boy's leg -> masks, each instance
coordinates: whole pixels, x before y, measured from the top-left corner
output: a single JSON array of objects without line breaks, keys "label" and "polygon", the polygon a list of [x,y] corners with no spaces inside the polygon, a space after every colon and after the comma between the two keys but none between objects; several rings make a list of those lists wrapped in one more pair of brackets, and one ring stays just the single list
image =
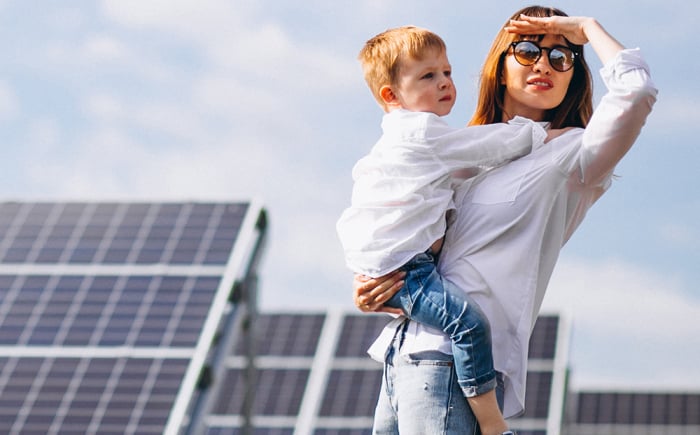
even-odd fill
[{"label": "boy's leg", "polygon": [[453,329],[454,333],[451,337],[453,354],[458,375],[458,381],[467,400],[479,423],[482,435],[499,435],[508,430],[508,426],[501,412],[496,395],[496,373],[493,367],[490,326],[487,318],[478,305],[469,295],[456,288],[450,288],[449,284],[441,280],[444,292],[445,306],[446,310],[456,307],[464,307],[457,318],[460,326]]},{"label": "boy's leg", "polygon": [[494,390],[496,383],[496,375],[493,365],[491,346],[490,328],[486,317],[476,303],[464,292],[458,289],[449,290],[436,270],[433,257],[428,254],[418,254],[411,263],[411,268],[407,270],[406,283],[401,292],[401,306],[411,319],[442,330],[449,336],[452,342],[453,354],[458,381],[478,420],[484,435],[499,434],[508,429],[498,406]]},{"label": "boy's leg", "polygon": [[449,283],[444,282],[436,270],[433,256],[426,253],[416,255],[405,267],[406,274],[404,286],[385,305],[402,308],[410,319],[441,330],[452,340],[455,367],[460,385],[467,397],[486,393],[496,386],[496,375],[493,364],[489,321],[479,307],[466,292],[456,288],[449,288]]}]

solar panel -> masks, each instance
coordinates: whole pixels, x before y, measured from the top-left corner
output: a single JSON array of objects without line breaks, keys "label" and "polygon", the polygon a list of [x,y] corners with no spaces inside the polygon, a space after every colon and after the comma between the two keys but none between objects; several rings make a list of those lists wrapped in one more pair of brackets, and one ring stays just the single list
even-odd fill
[{"label": "solar panel", "polygon": [[341,334],[339,338],[339,342],[336,348],[336,356],[340,358],[345,357],[367,358],[367,350],[379,334],[383,329],[387,322],[387,317],[381,315],[375,316],[371,316],[359,314],[347,314],[343,320]]},{"label": "solar panel", "polygon": [[169,417],[172,405],[189,364],[189,358],[140,358],[16,357],[0,359],[2,370],[2,390],[0,394],[0,433],[46,434],[91,433],[162,433]]},{"label": "solar panel", "polygon": [[0,434],[178,434],[199,423],[198,412],[208,394],[204,374],[217,371],[215,337],[224,346],[230,346],[233,332],[225,330],[245,315],[245,304],[228,304],[237,296],[231,291],[253,281],[264,233],[264,209],[252,203],[15,202],[0,203]]},{"label": "solar panel", "polygon": [[0,315],[0,345],[31,346],[136,346],[194,347],[221,280],[218,276],[172,276],[156,275],[150,276],[40,275],[4,275],[3,282]]},{"label": "solar panel", "polygon": [[[297,435],[370,434],[382,376],[382,365],[368,358],[366,350],[389,320],[388,316],[330,310],[318,313],[263,313],[256,318],[257,337],[254,346],[257,350],[255,363],[253,411],[251,429],[253,434],[293,433]],[[528,374],[526,403],[527,411],[523,417],[512,421],[513,428],[523,435],[544,435],[550,426],[561,428],[566,375],[559,372],[566,357],[566,323],[556,314],[539,318],[532,335],[530,357],[533,367]],[[246,381],[251,379],[245,357],[249,344],[242,342],[236,345],[226,363],[228,368],[223,388],[216,401],[218,405],[207,418],[207,435],[242,434],[244,426],[244,409]]]},{"label": "solar panel", "polygon": [[540,360],[552,360],[556,358],[557,344],[557,340],[561,339],[559,325],[561,321],[561,317],[554,315],[540,315],[537,320],[536,325],[530,337],[528,358]]},{"label": "solar panel", "polygon": [[151,264],[156,263],[194,265],[225,265],[249,207],[246,203],[12,203],[0,203],[0,262],[6,264],[22,263],[43,264]]},{"label": "solar panel", "polygon": [[[256,336],[255,353],[260,356],[282,356],[286,357],[297,356],[314,357],[325,318],[325,314],[308,314],[304,315],[280,313],[276,314],[272,313],[260,317],[256,324]],[[234,350],[234,355],[244,356],[246,352],[246,345],[245,341],[238,341]]]},{"label": "solar panel", "polygon": [[[309,377],[310,369],[286,369],[268,368],[258,370],[255,376],[256,394],[253,409],[256,416],[296,416],[299,412],[305,387]],[[228,373],[220,398],[223,399],[230,394],[230,399],[217,401],[218,405],[213,411],[222,414],[241,414],[243,401],[243,388],[244,372],[233,370]]]},{"label": "solar panel", "polygon": [[[322,403],[318,415],[325,417],[353,417],[360,416],[369,417],[373,416],[382,379],[382,373],[381,369],[369,370],[335,369],[330,372]],[[348,400],[356,398],[361,400]],[[361,398],[368,398],[371,400],[365,400]]]},{"label": "solar panel", "polygon": [[573,395],[572,399],[576,402],[574,415],[570,426],[572,430],[581,431],[585,428],[593,434],[604,433],[611,430],[628,433],[643,431],[647,427],[655,427],[657,432],[662,433],[700,433],[700,393],[648,392],[606,392],[584,391]]}]

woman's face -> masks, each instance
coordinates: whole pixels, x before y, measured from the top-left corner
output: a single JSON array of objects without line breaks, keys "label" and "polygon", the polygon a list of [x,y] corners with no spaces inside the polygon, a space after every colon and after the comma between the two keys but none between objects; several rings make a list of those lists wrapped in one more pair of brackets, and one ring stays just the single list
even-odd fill
[{"label": "woman's face", "polygon": [[[557,107],[563,100],[566,94],[573,75],[574,70],[577,66],[565,72],[559,72],[551,67],[547,55],[548,51],[544,50],[540,58],[534,65],[524,66],[518,63],[512,54],[512,50],[509,50],[504,60],[504,68],[501,82],[506,88],[504,95],[504,117],[508,118],[501,121],[506,121],[515,116],[522,116],[537,121],[543,121],[547,110]],[[566,40],[561,35],[547,35],[538,43],[539,47],[548,48],[557,45],[567,45]]]}]

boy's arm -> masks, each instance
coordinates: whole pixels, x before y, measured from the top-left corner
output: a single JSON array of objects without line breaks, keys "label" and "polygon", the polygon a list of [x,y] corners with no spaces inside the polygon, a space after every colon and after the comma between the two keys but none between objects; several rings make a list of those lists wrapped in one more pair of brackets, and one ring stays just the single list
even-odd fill
[{"label": "boy's arm", "polygon": [[497,166],[527,154],[535,147],[544,142],[547,136],[546,131],[539,125],[530,120],[509,124],[502,123],[468,127],[453,130],[435,138],[437,151],[441,160],[452,170],[464,168],[485,167]]}]

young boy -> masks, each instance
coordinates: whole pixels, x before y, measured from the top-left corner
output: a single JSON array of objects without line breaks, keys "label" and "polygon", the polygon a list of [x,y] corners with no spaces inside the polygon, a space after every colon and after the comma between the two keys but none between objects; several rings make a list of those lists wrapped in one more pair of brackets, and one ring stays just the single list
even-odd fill
[{"label": "young boy", "polygon": [[543,129],[531,122],[504,129],[502,125],[487,125],[457,129],[449,127],[440,117],[447,115],[455,104],[456,92],[443,39],[431,32],[411,25],[388,30],[367,41],[359,56],[367,84],[385,113],[382,123],[383,135],[368,154],[353,167],[354,186],[351,206],[343,212],[336,226],[349,267],[356,273],[377,277],[400,268],[406,272],[405,285],[384,305],[400,309],[411,319],[442,330],[450,336],[458,381],[485,435],[510,433],[497,404],[495,390],[496,378],[491,351],[490,325],[480,309],[465,292],[446,288],[436,269],[437,258],[445,234],[447,211],[453,208],[450,174],[456,171],[473,176],[487,168],[499,165],[528,153],[535,143],[542,143],[546,135]]}]

